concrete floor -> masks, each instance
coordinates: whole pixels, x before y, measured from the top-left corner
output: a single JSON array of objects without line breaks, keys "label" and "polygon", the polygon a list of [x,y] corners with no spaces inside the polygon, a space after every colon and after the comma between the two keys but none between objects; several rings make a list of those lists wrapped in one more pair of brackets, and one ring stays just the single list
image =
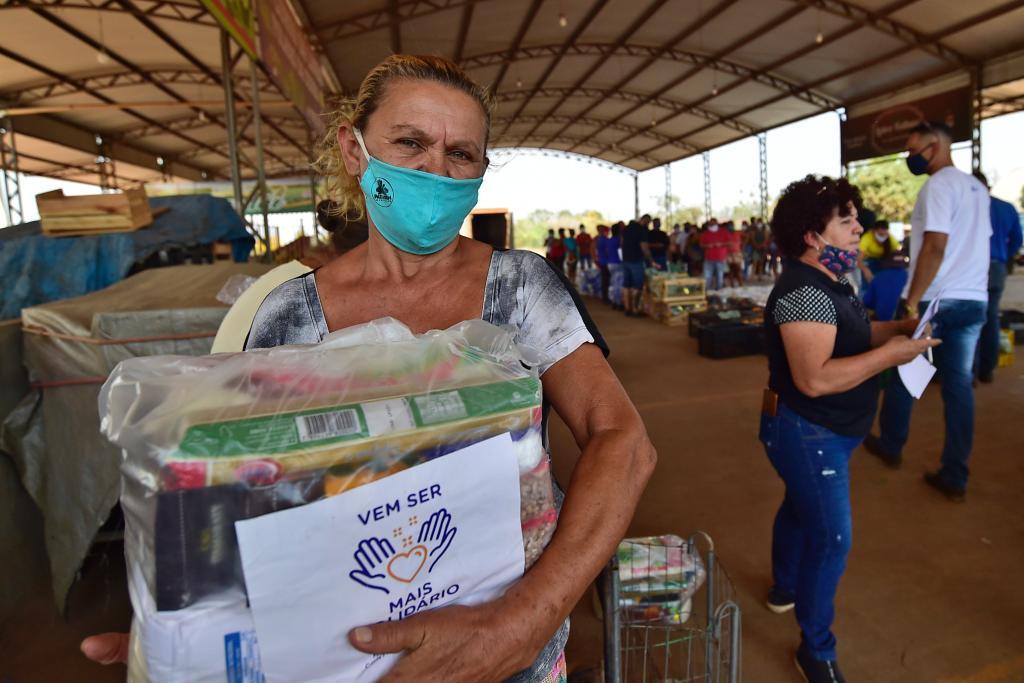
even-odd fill
[{"label": "concrete floor", "polygon": [[[1024,355],[1018,351],[1016,367],[998,371],[995,384],[977,390],[977,438],[967,504],[951,504],[920,483],[921,472],[937,463],[943,431],[939,390],[931,386],[915,411],[904,469],[892,472],[858,451],[851,464],[855,535],[854,546],[838,596],[836,630],[844,672],[850,682],[999,683],[1024,680],[1024,510],[1020,504],[1024,478],[1024,432],[1019,421],[1024,407]],[[684,328],[670,328],[651,321],[628,319],[594,302],[591,311],[613,350],[611,362],[641,412],[660,455],[658,471],[646,493],[630,531],[631,535],[706,531],[715,538],[719,556],[734,581],[743,614],[743,680],[754,683],[785,683],[800,680],[791,663],[799,635],[792,614],[775,616],[760,605],[769,584],[770,528],[783,491],[756,438],[760,393],[767,376],[764,357],[714,361],[699,357]],[[126,627],[130,616],[122,560],[116,547],[91,558],[72,594],[66,619],[56,613],[45,577],[25,599],[15,616],[0,625],[0,680],[4,683],[124,681],[123,669],[99,667],[85,661],[76,649],[82,635]],[[600,625],[586,599],[575,612],[569,659],[572,670],[598,664],[601,654]],[[565,427],[557,419],[551,430],[559,479],[567,480],[576,450]]]}]

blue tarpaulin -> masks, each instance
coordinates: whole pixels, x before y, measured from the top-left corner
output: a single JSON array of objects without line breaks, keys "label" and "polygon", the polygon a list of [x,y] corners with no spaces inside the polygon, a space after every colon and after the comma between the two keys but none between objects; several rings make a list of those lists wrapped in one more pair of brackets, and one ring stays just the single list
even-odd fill
[{"label": "blue tarpaulin", "polygon": [[19,317],[22,308],[81,295],[107,287],[124,278],[132,265],[163,249],[221,242],[230,242],[235,262],[245,262],[254,245],[254,239],[247,231],[242,220],[226,200],[204,195],[186,196],[156,197],[149,199],[152,209],[166,207],[170,210],[156,217],[152,224],[134,232],[80,237],[50,237],[43,235],[38,221],[0,230],[0,320]]}]

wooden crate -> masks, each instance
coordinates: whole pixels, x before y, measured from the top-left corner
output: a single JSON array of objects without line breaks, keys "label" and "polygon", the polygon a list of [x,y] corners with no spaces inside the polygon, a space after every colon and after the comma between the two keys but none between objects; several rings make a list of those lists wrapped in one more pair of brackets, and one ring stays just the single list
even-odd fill
[{"label": "wooden crate", "polygon": [[692,300],[705,298],[705,281],[701,278],[695,278],[686,276],[666,274],[662,276],[651,278],[648,283],[652,296],[656,301]]},{"label": "wooden crate", "polygon": [[649,316],[668,326],[682,326],[687,325],[690,313],[705,311],[707,307],[706,301],[670,302],[653,301],[649,300],[645,304],[645,310]]},{"label": "wooden crate", "polygon": [[153,222],[153,216],[144,189],[138,188],[119,193],[65,197],[61,189],[37,195],[36,199],[41,220],[43,233],[52,236],[75,236],[134,231]]}]

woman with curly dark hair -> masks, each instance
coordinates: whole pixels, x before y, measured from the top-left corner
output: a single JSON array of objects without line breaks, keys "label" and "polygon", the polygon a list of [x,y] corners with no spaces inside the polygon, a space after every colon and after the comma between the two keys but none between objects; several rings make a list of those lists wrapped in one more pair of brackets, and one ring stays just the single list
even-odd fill
[{"label": "woman with curly dark hair", "polygon": [[871,428],[878,396],[877,375],[887,368],[908,362],[938,342],[930,339],[910,340],[917,320],[872,324],[845,275],[857,266],[859,240],[863,230],[857,220],[860,193],[845,180],[810,175],[788,186],[783,193],[772,216],[771,231],[786,264],[768,300],[765,315],[770,376],[759,433],[771,463],[785,484],[785,496],[774,522],[772,550],[773,585],[766,606],[778,614],[794,608],[803,638],[796,656],[797,667],[810,683],[840,683],[844,680],[836,662],[836,642],[831,630],[834,598],[851,544],[851,516],[848,473],[849,457]]}]

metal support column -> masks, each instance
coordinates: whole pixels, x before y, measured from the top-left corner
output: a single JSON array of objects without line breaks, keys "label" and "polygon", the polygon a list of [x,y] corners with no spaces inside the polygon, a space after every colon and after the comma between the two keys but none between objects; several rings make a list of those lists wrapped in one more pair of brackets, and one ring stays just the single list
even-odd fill
[{"label": "metal support column", "polygon": [[759,180],[760,202],[760,216],[763,220],[767,217],[769,200],[768,193],[768,177],[767,154],[767,134],[763,132],[758,135],[759,161],[759,167],[760,175]]},{"label": "metal support column", "polygon": [[101,191],[105,193],[113,192],[117,188],[116,171],[108,143],[100,134],[95,135],[95,141],[97,149],[97,154],[95,161],[99,178]]},{"label": "metal support column", "polygon": [[233,188],[234,207],[244,221],[244,208],[239,164],[237,136],[237,125],[235,113],[230,38],[227,32],[222,29],[220,33],[222,68],[222,77],[225,101],[225,112],[227,127],[230,171]]},{"label": "metal support column", "polygon": [[664,164],[665,188],[665,199],[664,203],[665,219],[666,223],[670,221],[673,211],[672,183],[671,168],[671,164]]},{"label": "metal support column", "polygon": [[[845,108],[836,111],[840,125],[840,156],[842,160],[845,157],[844,150],[842,146],[842,141],[843,137],[842,133],[842,129],[847,119]],[[850,163],[841,161],[840,173],[841,177],[846,178],[848,177],[850,169]]]},{"label": "metal support column", "polygon": [[[260,83],[256,62],[250,57],[250,76],[252,83],[252,111],[256,149],[257,180],[261,205],[260,208],[263,221],[264,242],[269,246],[271,242],[270,237],[270,230],[264,161],[264,151],[262,129],[262,115],[260,109]],[[265,260],[270,263],[271,255],[269,247],[265,254]]]},{"label": "metal support column", "polygon": [[704,203],[705,221],[709,220],[712,216],[711,180],[710,152],[705,150],[702,154],[704,178]]},{"label": "metal support column", "polygon": [[972,75],[973,98],[972,103],[972,126],[971,151],[972,171],[977,172],[981,171],[981,123],[983,108],[983,71],[980,65],[974,68]]},{"label": "metal support column", "polygon": [[[318,222],[317,209],[317,186],[316,173],[312,163],[310,163],[309,170],[310,194],[312,214],[314,243],[319,243],[320,239],[320,227]],[[307,146],[312,159],[316,157],[315,137],[311,128],[307,128]]]},{"label": "metal support column", "polygon": [[638,173],[634,172],[633,176],[634,184],[634,217],[639,220],[640,214],[639,187]]},{"label": "metal support column", "polygon": [[0,121],[0,171],[3,175],[0,179],[0,197],[2,197],[3,207],[7,227],[24,223],[24,216],[20,185],[20,178],[13,123],[10,118]]}]

